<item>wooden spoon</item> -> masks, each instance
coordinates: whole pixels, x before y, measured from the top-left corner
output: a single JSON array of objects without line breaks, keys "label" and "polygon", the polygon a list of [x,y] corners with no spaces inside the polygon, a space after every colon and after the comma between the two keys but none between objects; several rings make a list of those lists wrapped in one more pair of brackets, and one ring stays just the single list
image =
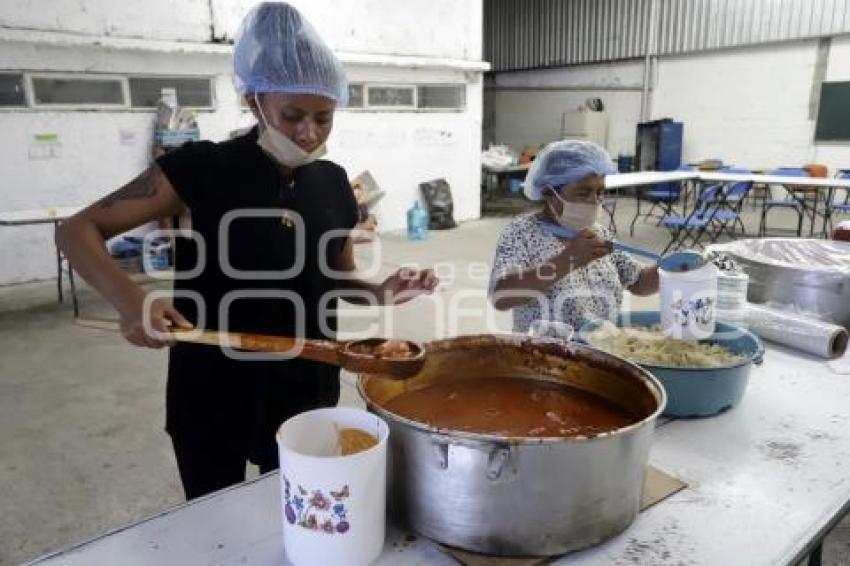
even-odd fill
[{"label": "wooden spoon", "polygon": [[412,376],[419,372],[425,362],[425,348],[416,342],[377,338],[349,341],[340,341],[309,339],[299,339],[283,336],[173,328],[170,332],[175,341],[189,343],[228,347],[249,351],[274,353],[281,352],[299,351],[298,357],[339,366],[351,372],[377,374],[396,379],[404,379]]}]

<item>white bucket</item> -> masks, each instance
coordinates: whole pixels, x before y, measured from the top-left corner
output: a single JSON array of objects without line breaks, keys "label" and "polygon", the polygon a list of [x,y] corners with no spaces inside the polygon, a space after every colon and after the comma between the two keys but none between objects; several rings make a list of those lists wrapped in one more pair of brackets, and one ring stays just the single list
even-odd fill
[{"label": "white bucket", "polygon": [[[375,561],[383,550],[385,537],[387,445],[389,430],[385,422],[377,416],[361,409],[336,407],[313,410],[296,415],[282,424],[277,433],[280,463],[284,547],[289,560],[296,565],[328,564],[365,565]],[[368,450],[345,456],[335,456],[339,428],[357,428],[376,436],[380,442]]]},{"label": "white bucket", "polygon": [[672,272],[659,269],[660,283],[661,307],[660,319],[663,330],[675,338],[689,340],[703,340],[714,334],[716,319],[717,287],[718,270],[712,263],[708,262],[698,269],[684,272]]}]

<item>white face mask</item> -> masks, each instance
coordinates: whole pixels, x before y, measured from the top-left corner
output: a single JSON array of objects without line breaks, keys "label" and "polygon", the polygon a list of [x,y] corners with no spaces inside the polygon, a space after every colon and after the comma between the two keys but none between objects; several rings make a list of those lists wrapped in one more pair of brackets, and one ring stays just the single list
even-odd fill
[{"label": "white face mask", "polygon": [[562,209],[560,214],[557,218],[558,223],[563,226],[575,230],[580,230],[592,227],[596,222],[600,207],[598,203],[595,204],[565,201],[553,188],[550,192],[562,203]]},{"label": "white face mask", "polygon": [[259,135],[257,143],[264,151],[286,167],[295,168],[312,162],[324,156],[327,152],[325,144],[321,144],[317,149],[312,152],[305,151],[287,136],[269,124],[264,114],[258,98],[254,96],[260,115],[265,126],[263,132]]}]

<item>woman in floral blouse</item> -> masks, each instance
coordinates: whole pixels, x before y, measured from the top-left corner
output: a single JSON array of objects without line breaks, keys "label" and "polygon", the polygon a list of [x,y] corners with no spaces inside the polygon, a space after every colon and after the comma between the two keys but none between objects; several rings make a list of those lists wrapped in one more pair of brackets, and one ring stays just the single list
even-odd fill
[{"label": "woman in floral blouse", "polygon": [[[497,245],[489,290],[490,299],[497,310],[513,310],[513,330],[525,333],[535,320],[566,323],[577,329],[585,319],[600,317],[611,319],[619,312],[624,288],[641,297],[658,291],[657,266],[645,267],[621,252],[614,251],[608,231],[596,223],[604,192],[604,176],[615,171],[608,153],[596,144],[580,141],[551,142],[538,156],[525,179],[524,192],[529,199],[543,202],[542,211],[518,216],[502,231]],[[564,239],[551,235],[541,228],[544,223],[559,224],[576,232],[576,238]]]}]

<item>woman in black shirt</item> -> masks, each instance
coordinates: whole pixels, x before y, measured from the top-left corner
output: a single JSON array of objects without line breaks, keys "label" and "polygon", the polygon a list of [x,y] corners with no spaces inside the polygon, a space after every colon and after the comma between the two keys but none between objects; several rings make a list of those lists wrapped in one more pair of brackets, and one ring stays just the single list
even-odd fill
[{"label": "woman in black shirt", "polygon": [[[432,271],[400,270],[378,285],[358,279],[349,232],[357,222],[357,205],[344,169],[320,159],[331,130],[335,107],[347,100],[347,82],[340,64],[298,11],[283,3],[262,3],[246,16],[234,47],[236,85],[259,122],[247,135],[220,143],[190,143],[162,157],[130,183],[69,219],[59,229],[56,240],[77,271],[119,310],[123,335],[133,344],[152,347],[169,346],[166,429],[171,436],[184,489],[190,499],[244,480],[246,460],[257,464],[264,473],[278,466],[274,432],[283,420],[301,411],[338,403],[339,369],[307,360],[244,359],[247,355],[212,347],[170,343],[164,333],[171,325],[332,339],[336,330],[336,297],[352,291],[379,304],[395,304],[432,291],[438,282]],[[174,216],[187,211],[191,214],[192,238],[176,238],[174,300],[150,297],[118,268],[105,252],[104,240],[154,219]]]}]

